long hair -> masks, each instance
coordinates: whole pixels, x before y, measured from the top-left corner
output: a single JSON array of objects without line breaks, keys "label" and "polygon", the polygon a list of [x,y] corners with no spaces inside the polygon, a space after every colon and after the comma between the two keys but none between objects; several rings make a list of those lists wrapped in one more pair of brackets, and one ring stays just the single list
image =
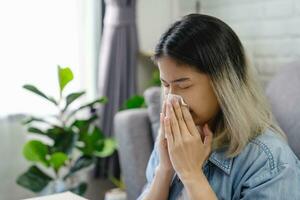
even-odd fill
[{"label": "long hair", "polygon": [[256,78],[255,72],[250,66],[247,61],[243,47],[238,37],[230,27],[219,19],[211,16],[199,14],[190,14],[175,22],[161,37],[155,49],[155,53],[152,59],[156,62],[160,57],[167,56],[181,63],[184,63],[194,68],[200,73],[206,73],[210,78],[212,87],[218,100],[221,110],[217,117],[216,126],[214,130],[213,149],[215,150],[226,147],[228,156],[233,157],[240,153],[250,140],[263,133],[266,129],[270,129],[285,138],[285,135],[273,117],[270,107]]}]

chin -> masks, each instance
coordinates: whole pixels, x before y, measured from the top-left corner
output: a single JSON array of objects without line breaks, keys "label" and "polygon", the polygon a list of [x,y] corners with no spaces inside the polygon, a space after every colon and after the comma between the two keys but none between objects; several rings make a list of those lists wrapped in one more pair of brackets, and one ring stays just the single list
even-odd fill
[{"label": "chin", "polygon": [[201,127],[205,125],[206,122],[202,120],[201,119],[201,118],[197,116],[194,112],[191,111],[191,113],[193,120],[195,124],[195,125],[200,126],[201,126]]},{"label": "chin", "polygon": [[195,125],[203,127],[204,125],[204,123],[199,120],[200,121],[194,121],[195,123]]},{"label": "chin", "polygon": [[199,126],[199,125],[203,125],[202,124],[200,120],[196,115],[194,112],[190,111],[192,116],[192,118],[195,124]]}]

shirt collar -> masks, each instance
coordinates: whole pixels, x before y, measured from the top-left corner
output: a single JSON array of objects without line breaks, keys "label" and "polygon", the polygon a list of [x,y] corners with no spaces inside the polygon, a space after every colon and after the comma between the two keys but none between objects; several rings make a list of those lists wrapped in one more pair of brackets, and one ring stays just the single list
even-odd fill
[{"label": "shirt collar", "polygon": [[231,169],[232,168],[233,158],[228,158],[226,155],[226,151],[224,150],[220,150],[212,152],[208,160],[223,171],[228,175],[230,175]]}]

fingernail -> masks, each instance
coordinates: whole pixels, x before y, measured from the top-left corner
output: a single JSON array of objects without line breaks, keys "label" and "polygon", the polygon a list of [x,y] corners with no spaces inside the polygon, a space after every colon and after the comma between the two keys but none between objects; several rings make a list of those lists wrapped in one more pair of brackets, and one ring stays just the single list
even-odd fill
[{"label": "fingernail", "polygon": [[209,128],[207,122],[205,125],[205,128],[208,132]]},{"label": "fingernail", "polygon": [[168,122],[168,118],[167,116],[163,119],[167,122]]},{"label": "fingernail", "polygon": [[167,102],[167,105],[170,109],[171,107],[171,103],[169,102]]},{"label": "fingernail", "polygon": [[178,105],[178,99],[177,98],[173,98],[173,103],[174,105]]}]

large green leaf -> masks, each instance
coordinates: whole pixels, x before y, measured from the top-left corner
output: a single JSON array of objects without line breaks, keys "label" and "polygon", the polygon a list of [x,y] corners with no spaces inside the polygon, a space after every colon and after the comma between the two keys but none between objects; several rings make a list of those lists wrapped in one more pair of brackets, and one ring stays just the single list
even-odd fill
[{"label": "large green leaf", "polygon": [[28,132],[33,133],[44,135],[45,135],[45,131],[44,133],[41,129],[34,127],[29,127],[27,130]]},{"label": "large green leaf", "polygon": [[62,69],[59,65],[58,67],[58,74],[59,80],[60,92],[62,92],[65,87],[69,82],[73,80],[73,74],[70,68],[69,67],[63,68]]},{"label": "large green leaf", "polygon": [[143,96],[136,95],[132,97],[126,101],[125,102],[122,107],[121,110],[128,109],[138,108],[145,107],[145,103],[144,103],[145,101]]},{"label": "large green leaf", "polygon": [[48,166],[48,161],[46,160],[46,156],[48,152],[48,149],[46,145],[41,142],[37,140],[31,140],[26,143],[23,149],[23,154],[26,159],[33,162],[39,162],[45,165],[46,166]]},{"label": "large green leaf", "polygon": [[63,136],[64,132],[64,129],[58,126],[54,125],[52,126],[46,130],[45,131],[40,129],[36,127],[30,127],[26,130],[31,133],[40,134],[46,136],[55,141],[59,139]]},{"label": "large green leaf", "polygon": [[53,167],[56,172],[60,171],[59,170],[65,163],[68,159],[68,157],[65,153],[61,152],[57,152],[53,154],[50,157],[49,162],[52,167]]},{"label": "large green leaf", "polygon": [[91,147],[91,151],[92,155],[95,151],[102,150],[104,148],[104,144],[105,138],[103,133],[101,129],[96,126],[94,126],[93,129],[92,133],[90,134],[89,135],[90,144],[92,148]]},{"label": "large green leaf", "polygon": [[[58,135],[52,130],[55,129],[55,125],[54,128],[51,128],[45,131],[40,129],[36,127],[30,127],[26,130],[30,133],[38,134],[48,137],[49,139],[56,140],[56,137],[57,139],[59,135]],[[50,130],[52,131],[49,131]]]},{"label": "large green leaf", "polygon": [[[58,152],[62,152],[68,154],[69,156],[72,152],[78,139],[78,134],[70,129],[69,129],[57,127],[50,130],[48,131],[53,133],[50,134],[54,137],[54,144],[52,148],[51,147],[52,152],[50,153]],[[55,137],[54,135],[55,133]]]},{"label": "large green leaf", "polygon": [[54,140],[54,141],[59,139],[64,132],[64,128],[63,128],[59,126],[55,126],[51,127],[45,131],[45,134],[49,137]]},{"label": "large green leaf", "polygon": [[90,118],[86,119],[76,119],[71,125],[71,127],[75,127],[79,130],[80,134],[81,135],[86,133],[87,132],[88,132],[90,125],[92,125],[94,121],[98,119],[98,116],[96,115],[92,115]]},{"label": "large green leaf", "polygon": [[48,124],[52,124],[51,123],[41,118],[34,117],[30,116],[32,117],[28,117],[23,121],[22,122],[24,125],[29,124],[33,122],[40,122]]},{"label": "large green leaf", "polygon": [[65,180],[72,175],[78,171],[91,165],[94,161],[93,157],[84,155],[80,157],[75,161],[75,162],[73,166],[71,168],[68,174],[64,176],[64,180]]},{"label": "large green leaf", "polygon": [[54,99],[53,97],[49,97],[39,90],[39,89],[32,85],[27,84],[23,86],[23,88],[32,92],[42,97],[55,104],[56,106],[57,104],[57,103]]},{"label": "large green leaf", "polygon": [[87,189],[87,183],[83,182],[82,182],[77,186],[75,187],[70,189],[70,191],[81,196],[83,196],[85,193]]},{"label": "large green leaf", "polygon": [[51,180],[54,180],[49,176],[47,175],[36,166],[31,166],[25,173],[19,176],[17,180],[17,184],[34,192],[39,192],[43,190],[48,184]]},{"label": "large green leaf", "polygon": [[92,156],[95,151],[102,151],[102,150],[104,146],[104,136],[102,132],[98,127],[94,126],[91,132],[80,132],[80,135],[79,140],[83,142],[85,146],[81,147],[76,147],[80,150],[86,155]]},{"label": "large green leaf", "polygon": [[94,155],[102,158],[110,156],[113,154],[117,147],[117,145],[115,139],[109,138],[108,138],[104,140],[104,146],[102,150],[100,151],[98,151],[94,152]]},{"label": "large green leaf", "polygon": [[64,109],[62,110],[65,111],[67,109],[70,104],[80,97],[86,93],[84,92],[76,92],[78,93],[73,93],[69,94],[66,98],[66,104]]}]

